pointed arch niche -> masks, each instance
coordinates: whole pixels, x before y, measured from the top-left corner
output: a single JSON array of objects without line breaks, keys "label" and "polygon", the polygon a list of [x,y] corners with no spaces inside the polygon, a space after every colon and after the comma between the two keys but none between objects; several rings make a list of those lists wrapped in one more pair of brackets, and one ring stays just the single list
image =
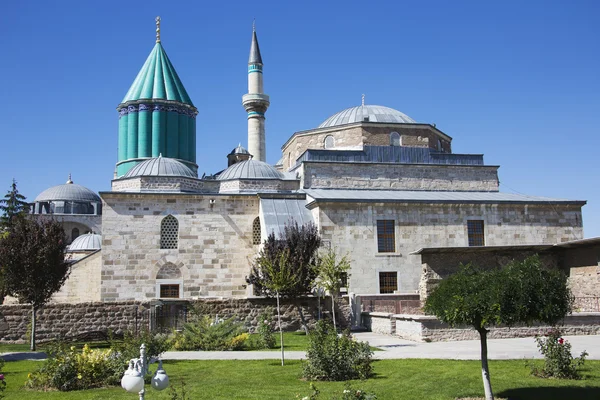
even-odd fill
[{"label": "pointed arch niche", "polygon": [[252,241],[253,245],[260,245],[261,243],[261,226],[260,217],[256,217],[253,222],[252,233]]},{"label": "pointed arch niche", "polygon": [[156,275],[156,298],[164,299],[183,298],[183,282],[181,268],[173,263],[167,263],[161,266]]}]

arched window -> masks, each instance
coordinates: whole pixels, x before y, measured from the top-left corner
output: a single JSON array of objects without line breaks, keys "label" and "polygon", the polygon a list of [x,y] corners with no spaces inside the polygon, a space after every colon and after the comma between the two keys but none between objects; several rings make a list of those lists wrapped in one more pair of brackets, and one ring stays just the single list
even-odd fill
[{"label": "arched window", "polygon": [[331,135],[329,135],[325,137],[324,142],[324,148],[326,149],[330,149],[334,147],[335,145],[335,140],[333,136]]},{"label": "arched window", "polygon": [[437,150],[441,152],[443,151],[442,143],[440,139],[438,139],[437,142],[437,148],[438,146]]},{"label": "arched window", "polygon": [[78,228],[73,228],[71,234],[71,241],[74,241],[80,234],[80,232]]},{"label": "arched window", "polygon": [[260,245],[261,243],[261,229],[260,218],[256,217],[253,222],[253,245]]},{"label": "arched window", "polygon": [[390,135],[390,145],[393,146],[400,146],[400,134],[397,132],[391,132]]},{"label": "arched window", "polygon": [[172,215],[168,215],[162,220],[161,224],[161,228],[160,249],[178,249],[178,220],[174,217]]}]

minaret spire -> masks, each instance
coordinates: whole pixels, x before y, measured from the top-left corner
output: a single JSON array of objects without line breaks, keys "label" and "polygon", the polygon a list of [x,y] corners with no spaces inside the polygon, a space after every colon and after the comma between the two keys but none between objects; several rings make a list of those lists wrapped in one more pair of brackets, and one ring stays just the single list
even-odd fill
[{"label": "minaret spire", "polygon": [[242,103],[248,115],[248,150],[254,159],[265,162],[266,158],[265,121],[265,113],[270,104],[269,97],[263,91],[263,64],[256,33],[255,22],[253,22],[253,29],[248,66],[248,93],[242,97]]}]

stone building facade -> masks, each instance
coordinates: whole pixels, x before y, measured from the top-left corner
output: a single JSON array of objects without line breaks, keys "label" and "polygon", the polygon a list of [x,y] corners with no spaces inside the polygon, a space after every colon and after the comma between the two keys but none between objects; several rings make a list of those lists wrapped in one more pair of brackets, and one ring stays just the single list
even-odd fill
[{"label": "stone building facade", "polygon": [[[420,123],[393,108],[364,104],[337,112],[316,128],[293,133],[283,145],[281,159],[275,166],[264,163],[264,115],[270,101],[263,91],[264,66],[256,35],[253,31],[249,69],[249,93],[243,97],[248,120],[248,141],[255,154],[239,145],[227,154],[228,166],[214,166],[215,174],[198,177],[196,162],[196,109],[173,67],[167,71],[156,69],[156,65],[147,63],[120,105],[119,155],[110,191],[100,193],[102,250],[75,262],[71,278],[54,300],[62,302],[92,301],[115,302],[161,299],[242,298],[252,297],[252,290],[244,280],[262,243],[270,233],[280,234],[288,223],[315,223],[326,245],[349,257],[352,266],[348,278],[348,291],[358,294],[417,294],[421,280],[422,262],[412,253],[421,248],[442,247],[474,247],[565,243],[584,238],[581,211],[584,201],[511,194],[499,192],[498,166],[485,164],[483,155],[452,153],[452,138],[432,124]],[[147,112],[171,112],[160,108],[170,104],[185,111],[186,128],[149,123]],[[125,110],[130,105],[154,104],[158,109]],[[166,58],[164,46],[158,42],[151,54]],[[585,270],[575,279],[586,280],[593,272]],[[160,90],[172,84],[177,76],[177,90]]]}]

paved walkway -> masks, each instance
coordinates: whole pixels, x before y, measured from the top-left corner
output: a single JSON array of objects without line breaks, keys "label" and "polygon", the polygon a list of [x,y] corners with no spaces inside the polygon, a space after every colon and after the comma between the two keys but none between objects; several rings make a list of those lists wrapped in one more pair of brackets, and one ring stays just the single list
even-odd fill
[{"label": "paved walkway", "polygon": [[[480,344],[478,340],[466,341],[438,342],[431,343],[415,342],[394,337],[370,332],[353,333],[357,340],[369,342],[373,346],[382,350],[374,352],[374,359],[395,359],[412,358],[435,359],[454,359],[467,360],[480,358]],[[161,357],[165,360],[247,360],[280,359],[280,351],[182,351],[180,352],[165,352]],[[518,338],[514,339],[488,339],[488,358],[497,360],[542,358],[533,338]],[[600,334],[591,336],[564,336],[571,343],[573,355],[577,356],[585,349],[589,354],[588,359],[600,360]],[[0,355],[7,361],[13,361],[29,359],[45,359],[45,353],[25,353],[7,353]],[[285,359],[305,359],[305,353],[301,351],[285,351]]]},{"label": "paved walkway", "polygon": [[[411,341],[375,333],[366,332],[353,334],[357,340],[369,342],[371,346],[376,347],[382,350],[374,352],[374,359],[392,359],[413,358],[436,359],[458,359],[463,360],[480,359],[480,344],[478,340],[428,343]],[[505,359],[542,358],[537,348],[533,338],[518,338],[514,339],[488,339],[488,358],[500,360]],[[248,351],[244,352],[167,352],[161,357],[166,360],[245,360],[278,359],[281,354],[276,351]],[[593,336],[568,336],[564,337],[572,344],[573,355],[578,355],[585,349],[589,354],[588,359],[600,359],[600,335]],[[301,351],[285,351],[285,359],[300,359],[305,358],[305,353]]]}]

